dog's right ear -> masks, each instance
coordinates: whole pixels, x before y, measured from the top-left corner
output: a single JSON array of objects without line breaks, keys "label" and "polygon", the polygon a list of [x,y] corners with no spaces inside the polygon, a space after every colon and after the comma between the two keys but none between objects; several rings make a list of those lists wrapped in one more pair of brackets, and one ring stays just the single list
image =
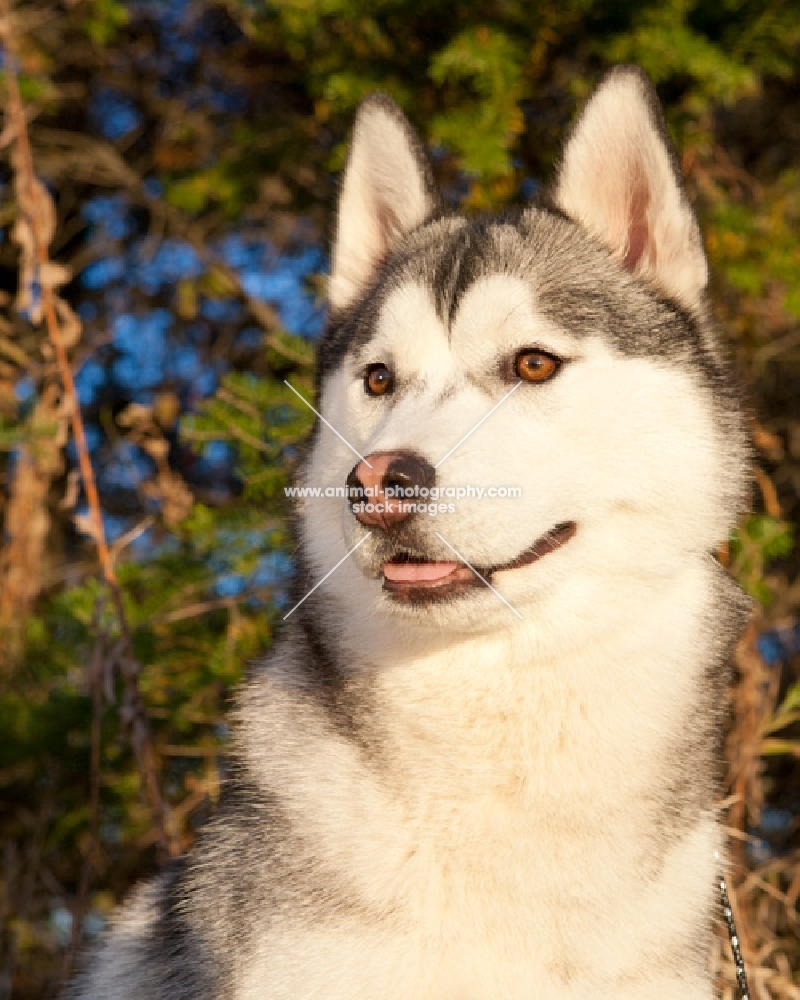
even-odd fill
[{"label": "dog's right ear", "polygon": [[383,258],[399,236],[421,224],[436,206],[429,165],[420,141],[404,115],[392,100],[383,94],[374,94],[362,103],[357,113],[349,158],[344,175],[332,253],[332,271],[329,283],[329,300],[334,310],[346,308],[362,293]]}]

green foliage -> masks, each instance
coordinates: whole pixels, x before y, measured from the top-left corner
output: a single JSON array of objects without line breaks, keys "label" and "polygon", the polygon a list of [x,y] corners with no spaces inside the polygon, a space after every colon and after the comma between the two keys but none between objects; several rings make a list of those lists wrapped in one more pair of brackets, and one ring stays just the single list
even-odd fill
[{"label": "green foliage", "polygon": [[800,228],[800,182],[796,171],[788,170],[781,173],[769,189],[755,192],[756,196],[751,203],[736,203],[718,197],[713,214],[713,225],[708,238],[709,253],[719,272],[725,276],[732,286],[749,297],[760,298],[767,294],[776,294],[787,315],[800,319],[800,255],[798,251],[797,235]]},{"label": "green foliage", "polygon": [[[782,701],[764,729],[764,735],[776,733],[797,725],[800,720],[800,683],[796,683],[790,687]],[[762,752],[765,756],[780,756],[785,754],[798,755],[798,743],[792,739],[769,739],[764,741],[765,745]]]},{"label": "green foliage", "polygon": [[16,448],[25,441],[25,437],[24,430],[17,421],[10,421],[0,418],[0,450],[12,450]]},{"label": "green foliage", "polygon": [[774,596],[766,575],[767,568],[772,561],[789,555],[793,548],[793,527],[791,523],[763,514],[751,514],[734,533],[729,545],[733,572],[744,589],[766,607],[772,602]]},{"label": "green foliage", "polygon": [[[490,180],[509,174],[511,170],[510,151],[516,138],[524,129],[524,120],[519,104],[523,91],[523,51],[506,33],[484,26],[462,31],[431,60],[429,72],[432,80],[440,87],[452,86],[455,91],[454,107],[433,117],[430,127],[430,138],[452,148],[459,155],[462,168],[468,173]],[[458,84],[467,84],[475,96],[464,99]]]},{"label": "green foliage", "polygon": [[98,45],[108,45],[114,40],[118,31],[128,23],[130,15],[126,6],[118,0],[93,0],[90,10],[85,22],[85,30],[91,41]]},{"label": "green foliage", "polygon": [[165,197],[167,203],[191,215],[197,214],[211,205],[221,207],[226,215],[233,216],[242,211],[252,190],[248,190],[247,178],[242,178],[235,159],[233,163],[219,162],[204,170],[194,172],[184,177],[170,181],[166,184]]},{"label": "green foliage", "polygon": [[705,34],[692,28],[689,17],[697,7],[683,0],[672,1],[643,9],[633,17],[630,31],[611,39],[607,45],[598,47],[612,62],[637,62],[657,85],[680,75],[693,81],[692,98],[698,107],[710,99],[728,103],[755,91],[757,78],[753,67]]},{"label": "green foliage", "polygon": [[[187,417],[182,425],[186,440],[223,440],[234,446],[238,455],[240,472],[245,488],[245,498],[253,502],[276,495],[286,483],[286,467],[279,461],[286,448],[298,445],[307,435],[313,423],[313,411],[299,400],[297,395],[284,384],[269,378],[259,378],[251,374],[232,373],[224,377],[222,388],[211,401],[202,404],[198,412]],[[306,379],[295,388],[313,405],[310,382]]]}]

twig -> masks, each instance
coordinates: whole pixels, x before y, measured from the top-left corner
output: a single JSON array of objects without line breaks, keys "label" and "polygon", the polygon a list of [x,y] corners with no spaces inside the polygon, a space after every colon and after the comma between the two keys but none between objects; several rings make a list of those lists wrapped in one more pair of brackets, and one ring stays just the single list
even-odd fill
[{"label": "twig", "polygon": [[729,836],[737,840],[757,846],[761,844],[762,842],[759,838],[730,826],[722,824],[723,831]]},{"label": "twig", "polygon": [[776,487],[770,478],[764,470],[757,467],[754,471],[755,478],[761,492],[765,510],[768,515],[778,520],[781,516],[781,506]]},{"label": "twig", "polygon": [[[49,340],[53,348],[63,391],[71,406],[70,422],[78,456],[78,462],[89,508],[92,534],[104,579],[107,584],[127,653],[122,671],[126,689],[126,703],[124,712],[131,727],[134,750],[143,773],[149,801],[165,847],[171,853],[177,852],[165,821],[165,806],[160,792],[149,730],[138,686],[140,666],[136,660],[121,587],[115,573],[113,561],[105,534],[101,506],[73,375],[61,330],[52,282],[40,280],[42,307]],[[5,80],[7,91],[7,112],[12,128],[17,157],[15,174],[20,212],[27,216],[40,277],[50,268],[48,242],[43,233],[41,215],[34,210],[40,198],[40,186],[35,174],[26,120],[17,77],[17,59],[11,20],[11,0],[0,0],[0,38],[6,50]]]},{"label": "twig", "polygon": [[206,746],[176,745],[169,745],[165,744],[160,749],[163,754],[167,756],[196,758],[200,757],[205,758],[218,756],[226,752],[226,746],[219,744]]},{"label": "twig", "polygon": [[178,209],[148,192],[136,171],[130,167],[112,144],[98,139],[87,139],[62,130],[38,127],[37,134],[73,152],[79,151],[89,154],[82,157],[82,163],[91,165],[93,171],[102,176],[90,178],[97,183],[120,183],[140,205],[145,206],[152,216],[161,222],[162,226],[188,242],[206,266],[213,269],[230,283],[231,289],[243,302],[253,318],[265,332],[265,343],[286,359],[306,366],[308,358],[280,340],[282,325],[275,309],[247,292],[237,271],[225,263],[209,245],[203,233]]},{"label": "twig", "polygon": [[792,350],[800,346],[800,331],[794,330],[784,336],[767,344],[755,353],[755,361],[759,363],[763,363],[778,355],[787,351]]},{"label": "twig", "polygon": [[233,407],[250,416],[257,421],[263,420],[263,413],[256,407],[237,396],[222,386],[221,388],[217,389],[216,396]]},{"label": "twig", "polygon": [[[44,282],[41,289],[42,301],[48,336],[55,352],[59,374],[65,394],[73,405],[70,419],[79,461],[79,465],[93,524],[94,538],[103,574],[109,584],[114,585],[116,580],[105,536],[97,487],[90,459],[80,407],[76,405],[77,395],[73,375],[61,336],[52,287]],[[8,113],[14,127],[14,138],[19,159],[16,182],[25,195],[19,201],[35,202],[37,184],[16,71],[16,53],[13,47],[8,0],[0,0],[0,12],[4,22],[0,33],[9,58],[6,70],[6,85],[8,92]],[[37,259],[41,271],[49,265],[48,245],[41,239],[39,218],[32,212],[28,219],[35,242]]]},{"label": "twig", "polygon": [[237,602],[237,598],[229,597],[223,597],[199,602],[168,612],[162,613],[151,619],[150,624],[154,626],[160,624],[173,623],[221,609],[227,609]]}]

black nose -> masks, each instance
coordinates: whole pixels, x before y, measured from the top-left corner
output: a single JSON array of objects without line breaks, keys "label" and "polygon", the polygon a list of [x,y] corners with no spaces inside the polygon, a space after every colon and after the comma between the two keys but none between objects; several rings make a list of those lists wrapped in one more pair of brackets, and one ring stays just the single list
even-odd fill
[{"label": "black nose", "polygon": [[[352,469],[346,480],[350,502],[355,505],[353,512],[362,523],[379,524],[385,527],[405,519],[411,511],[400,501],[404,498],[411,502],[421,495],[421,489],[429,490],[435,483],[435,469],[422,457],[406,452],[383,452],[371,454]],[[358,506],[363,501],[374,506],[381,504],[382,511],[365,511]]]},{"label": "black nose", "polygon": [[436,477],[435,469],[424,458],[408,453],[401,453],[391,460],[387,470],[383,477],[382,486],[384,490],[400,490],[417,492],[423,488],[427,491],[434,486]]}]

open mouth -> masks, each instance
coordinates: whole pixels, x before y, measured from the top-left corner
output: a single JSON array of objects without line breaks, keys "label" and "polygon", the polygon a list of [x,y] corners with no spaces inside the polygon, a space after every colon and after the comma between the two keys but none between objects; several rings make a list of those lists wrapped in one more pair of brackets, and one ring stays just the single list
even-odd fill
[{"label": "open mouth", "polygon": [[[457,596],[476,587],[480,588],[486,585],[466,564],[454,561],[441,561],[419,560],[402,553],[383,563],[384,582],[382,587],[396,599],[419,603]],[[574,521],[560,523],[538,539],[532,546],[508,563],[487,568],[475,567],[482,577],[490,583],[493,573],[520,568],[529,565],[566,544],[576,534],[577,526]]]}]

